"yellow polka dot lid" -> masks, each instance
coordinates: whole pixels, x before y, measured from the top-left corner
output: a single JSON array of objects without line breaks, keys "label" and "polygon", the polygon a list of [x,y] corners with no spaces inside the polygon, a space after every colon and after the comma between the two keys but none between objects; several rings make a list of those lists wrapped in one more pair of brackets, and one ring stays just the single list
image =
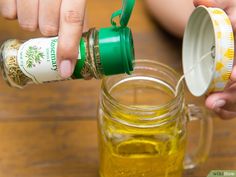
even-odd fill
[{"label": "yellow polka dot lid", "polygon": [[184,36],[183,45],[183,66],[185,77],[186,83],[191,93],[196,96],[201,96],[213,92],[222,91],[229,80],[232,70],[234,58],[234,37],[231,23],[228,16],[222,9],[216,8],[208,8],[204,6],[200,6],[195,9],[190,18],[186,27]]}]

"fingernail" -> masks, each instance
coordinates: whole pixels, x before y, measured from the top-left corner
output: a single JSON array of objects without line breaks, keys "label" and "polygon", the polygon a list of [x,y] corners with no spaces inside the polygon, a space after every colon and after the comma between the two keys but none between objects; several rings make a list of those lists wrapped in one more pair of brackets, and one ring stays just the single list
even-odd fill
[{"label": "fingernail", "polygon": [[224,100],[218,100],[214,103],[213,108],[214,110],[218,110],[216,109],[223,107],[226,103],[226,101]]},{"label": "fingernail", "polygon": [[72,72],[72,64],[70,60],[63,60],[60,64],[60,73],[62,78],[67,78],[71,76]]},{"label": "fingernail", "polygon": [[221,108],[218,107],[213,110],[217,113],[220,113],[221,109]]}]

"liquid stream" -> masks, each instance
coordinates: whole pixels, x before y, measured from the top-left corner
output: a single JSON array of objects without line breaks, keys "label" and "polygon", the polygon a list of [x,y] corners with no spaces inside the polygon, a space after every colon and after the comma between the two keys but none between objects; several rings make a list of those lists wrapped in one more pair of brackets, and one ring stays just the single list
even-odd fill
[{"label": "liquid stream", "polygon": [[181,84],[184,79],[185,79],[186,75],[190,74],[195,68],[196,70],[196,67],[210,55],[213,53],[211,52],[209,52],[205,54],[200,58],[200,60],[195,63],[191,68],[188,68],[190,69],[186,71],[188,72],[186,72],[182,75],[177,83],[175,90],[175,96],[177,96],[178,91]]}]

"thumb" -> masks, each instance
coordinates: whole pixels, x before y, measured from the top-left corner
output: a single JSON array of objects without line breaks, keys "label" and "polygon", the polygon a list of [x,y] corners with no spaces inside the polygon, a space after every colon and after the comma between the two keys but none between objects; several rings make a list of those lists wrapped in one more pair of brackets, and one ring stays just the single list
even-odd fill
[{"label": "thumb", "polygon": [[213,110],[217,110],[216,109],[224,107],[226,104],[226,100],[224,96],[222,99],[222,93],[216,93],[212,94],[209,96],[208,97],[206,100],[206,105],[209,109]]},{"label": "thumb", "polygon": [[220,116],[220,118],[227,120],[236,117],[236,109],[235,102],[236,100],[232,100],[235,99],[235,93],[233,93],[235,91],[232,91],[232,93],[231,94],[222,92],[223,93],[216,93],[209,96],[206,101],[206,106]]},{"label": "thumb", "polygon": [[78,48],[81,36],[83,29],[84,21],[84,17],[86,2],[85,0],[74,0],[72,1],[62,0],[61,9],[60,25],[58,43],[58,56],[57,60],[61,77],[63,78],[67,78],[71,76],[74,70],[74,68],[78,58]]},{"label": "thumb", "polygon": [[208,96],[207,100],[206,101],[206,105],[209,109],[216,110],[219,108],[224,109],[228,111],[236,112],[236,83],[231,82],[233,83],[227,87],[223,92],[214,93]]}]

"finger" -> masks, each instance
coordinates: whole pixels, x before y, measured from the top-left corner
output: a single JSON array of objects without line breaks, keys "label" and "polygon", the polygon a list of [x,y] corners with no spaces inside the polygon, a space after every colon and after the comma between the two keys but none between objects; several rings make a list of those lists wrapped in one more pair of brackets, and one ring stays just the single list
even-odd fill
[{"label": "finger", "polygon": [[233,29],[234,29],[235,32],[236,30],[236,1],[228,0],[194,0],[194,4],[195,6],[204,5],[208,7],[215,7],[220,8],[226,11],[231,21]]},{"label": "finger", "polygon": [[58,47],[58,60],[58,64],[61,76],[65,78],[69,77],[72,73],[78,56],[78,48],[83,28],[84,20],[85,7],[86,1],[84,0],[62,0],[60,16],[59,36]]},{"label": "finger", "polygon": [[224,90],[224,92],[215,93],[209,96],[206,101],[206,105],[209,109],[216,110],[219,108],[222,108],[228,111],[236,112],[236,83],[233,84]]},{"label": "finger", "polygon": [[233,112],[222,109],[218,108],[220,109],[215,110],[216,114],[220,116],[219,117],[225,120],[229,120],[235,118],[236,118],[236,112]]},{"label": "finger", "polygon": [[236,66],[234,66],[231,74],[231,78],[229,78],[233,81],[236,81]]},{"label": "finger", "polygon": [[206,105],[209,109],[213,110],[217,110],[217,109],[222,107],[226,105],[226,101],[224,97],[222,97],[222,93],[215,93],[211,94],[211,95],[207,97],[206,101]]},{"label": "finger", "polygon": [[39,28],[41,32],[44,36],[54,36],[58,35],[59,23],[60,12],[61,0],[39,0]]},{"label": "finger", "polygon": [[209,7],[217,6],[216,5],[214,0],[194,0],[193,2],[195,6],[203,5]]},{"label": "finger", "polygon": [[0,0],[0,12],[3,17],[9,19],[16,19],[17,14],[16,9],[16,1],[14,0]]},{"label": "finger", "polygon": [[209,7],[215,7],[223,9],[227,9],[227,8],[231,7],[232,3],[232,0],[195,0],[193,1],[195,6],[203,5]]},{"label": "finger", "polygon": [[231,7],[226,10],[227,13],[230,19],[232,26],[232,27],[234,31],[235,34],[236,30],[236,1],[233,1],[234,3]]},{"label": "finger", "polygon": [[35,31],[37,29],[38,25],[38,0],[17,0],[17,14],[19,23],[22,28],[29,31]]},{"label": "finger", "polygon": [[84,32],[88,31],[89,27],[88,29],[88,17],[86,12],[85,11],[84,21],[83,28],[83,32]]}]

